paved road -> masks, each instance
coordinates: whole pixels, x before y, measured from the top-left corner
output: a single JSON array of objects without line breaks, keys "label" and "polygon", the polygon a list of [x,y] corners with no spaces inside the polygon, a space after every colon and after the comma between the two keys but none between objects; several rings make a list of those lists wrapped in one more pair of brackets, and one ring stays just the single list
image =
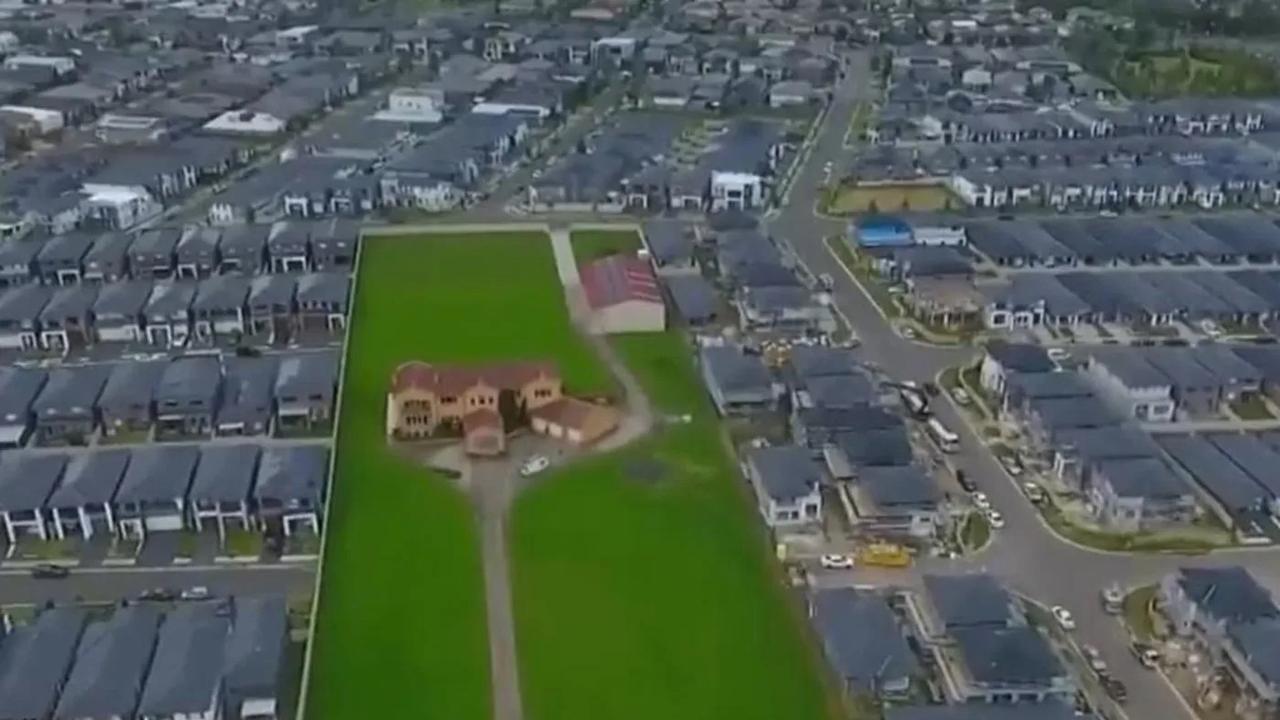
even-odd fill
[{"label": "paved road", "polygon": [[49,600],[66,602],[78,599],[91,602],[114,602],[124,598],[135,597],[144,590],[160,587],[175,589],[203,586],[220,595],[282,595],[310,598],[316,574],[312,565],[272,565],[248,567],[224,566],[145,568],[103,568],[74,570],[68,578],[61,580],[36,580],[25,570],[0,571],[0,604],[42,603]]},{"label": "paved road", "polygon": [[[1116,580],[1132,587],[1153,582],[1180,565],[1239,563],[1247,566],[1264,582],[1280,589],[1280,553],[1249,550],[1219,552],[1209,557],[1103,554],[1067,543],[1046,528],[1035,510],[948,399],[934,404],[937,417],[961,436],[961,449],[951,460],[979,484],[1006,518],[1006,524],[987,551],[966,561],[925,560],[912,572],[847,573],[833,582],[917,584],[920,572],[979,570],[991,571],[1015,590],[1049,605],[1063,604],[1077,616],[1079,638],[1099,648],[1117,676],[1129,686],[1128,714],[1133,718],[1184,718],[1190,713],[1159,675],[1142,668],[1128,654],[1126,637],[1116,619],[1100,610],[1099,590]],[[869,92],[866,54],[852,55],[850,70],[835,97],[803,168],[798,173],[786,206],[770,220],[774,236],[786,241],[812,273],[830,273],[835,281],[834,302],[862,339],[860,354],[898,380],[927,380],[975,355],[973,349],[928,347],[901,338],[825,247],[823,237],[843,231],[843,223],[818,216],[814,207],[822,191],[827,160],[839,167],[851,155],[841,142],[857,102]]]}]

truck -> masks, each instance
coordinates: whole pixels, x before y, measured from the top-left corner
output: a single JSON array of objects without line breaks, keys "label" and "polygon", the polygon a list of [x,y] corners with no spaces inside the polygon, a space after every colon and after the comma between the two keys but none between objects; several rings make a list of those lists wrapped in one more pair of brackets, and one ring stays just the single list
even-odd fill
[{"label": "truck", "polygon": [[858,550],[857,559],[859,563],[869,566],[904,568],[911,565],[911,557],[907,550],[901,546],[893,543],[878,542],[865,545]]}]

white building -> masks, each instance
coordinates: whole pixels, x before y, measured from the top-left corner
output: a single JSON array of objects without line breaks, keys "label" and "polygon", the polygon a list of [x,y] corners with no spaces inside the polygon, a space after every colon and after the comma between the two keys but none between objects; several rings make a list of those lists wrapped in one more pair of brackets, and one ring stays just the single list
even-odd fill
[{"label": "white building", "polygon": [[92,183],[86,183],[82,188],[87,197],[85,203],[86,215],[97,220],[107,227],[118,229],[127,229],[153,218],[162,212],[163,206],[143,186],[126,186]]},{"label": "white building", "polygon": [[736,210],[747,210],[764,206],[766,199],[766,186],[763,178],[755,173],[713,171],[711,177],[711,211]]},{"label": "white building", "polygon": [[374,114],[372,119],[404,123],[436,123],[442,120],[445,101],[443,90],[436,88],[397,88],[388,96],[388,107]]},{"label": "white building", "polygon": [[273,135],[283,132],[286,128],[286,122],[269,114],[243,110],[233,110],[222,114],[207,123],[203,126],[205,130],[211,132],[262,136]]},{"label": "white building", "polygon": [[65,125],[65,117],[60,111],[44,108],[16,105],[0,106],[0,112],[5,112],[23,116],[28,118],[35,123],[41,135],[52,133],[62,129]]},{"label": "white building", "polygon": [[792,445],[753,449],[746,459],[746,472],[757,495],[759,511],[770,528],[798,529],[819,524],[822,516],[822,500],[820,492],[821,471],[807,449]]},{"label": "white building", "polygon": [[65,75],[73,72],[76,68],[75,60],[71,57],[61,56],[42,56],[21,54],[8,57],[4,62],[4,68],[8,70],[14,70],[26,67],[43,67],[52,69],[58,75]]}]

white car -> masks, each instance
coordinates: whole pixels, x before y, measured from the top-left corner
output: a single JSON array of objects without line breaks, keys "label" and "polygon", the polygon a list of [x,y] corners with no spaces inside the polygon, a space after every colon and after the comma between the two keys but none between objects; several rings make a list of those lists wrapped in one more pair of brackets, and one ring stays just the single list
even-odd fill
[{"label": "white car", "polygon": [[524,477],[528,477],[536,474],[546,469],[550,466],[550,461],[546,456],[538,455],[530,458],[524,462],[520,468],[520,475]]},{"label": "white car", "polygon": [[1063,630],[1070,631],[1076,629],[1076,624],[1072,615],[1067,609],[1061,606],[1054,606],[1051,610],[1054,619]]},{"label": "white car", "polygon": [[982,510],[988,510],[992,507],[988,496],[982,492],[976,492],[971,495],[973,503],[976,507]]},{"label": "white car", "polygon": [[1055,362],[1062,362],[1070,358],[1071,356],[1070,352],[1063,348],[1057,347],[1052,347],[1047,350],[1048,357]]},{"label": "white car", "polygon": [[969,394],[963,388],[955,388],[952,392],[953,398],[958,405],[965,406],[969,405],[972,400]]},{"label": "white car", "polygon": [[843,569],[850,569],[854,567],[854,561],[851,556],[838,554],[826,554],[820,557],[820,563],[823,568],[836,570]]},{"label": "white car", "polygon": [[1008,474],[1013,477],[1018,477],[1022,474],[1023,469],[1019,461],[1011,457],[1004,457],[1001,461]]},{"label": "white car", "polygon": [[1211,338],[1216,338],[1222,336],[1222,329],[1220,325],[1211,319],[1205,319],[1200,322],[1199,326],[1204,334]]},{"label": "white car", "polygon": [[1045,494],[1043,488],[1039,485],[1033,482],[1024,482],[1022,488],[1025,494],[1030,501],[1034,503],[1039,503],[1045,500]]},{"label": "white car", "polygon": [[211,594],[209,588],[204,586],[195,586],[182,591],[180,595],[181,599],[186,600],[203,600],[208,598]]},{"label": "white car", "polygon": [[993,509],[985,511],[989,525],[994,529],[1000,529],[1004,527],[1005,523],[1002,514]]}]

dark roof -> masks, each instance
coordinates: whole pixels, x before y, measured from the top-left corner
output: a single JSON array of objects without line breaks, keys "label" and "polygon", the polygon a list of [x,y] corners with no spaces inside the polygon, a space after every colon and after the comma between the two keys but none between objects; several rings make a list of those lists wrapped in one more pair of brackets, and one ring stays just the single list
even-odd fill
[{"label": "dark roof", "polygon": [[1180,567],[1177,582],[1184,594],[1204,613],[1211,618],[1236,622],[1244,622],[1265,618],[1276,618],[1280,614],[1269,592],[1259,584],[1250,572],[1241,566],[1223,566],[1219,567]]},{"label": "dark roof", "polygon": [[1084,717],[1077,716],[1072,707],[1057,701],[1027,702],[1003,705],[983,703],[889,707],[885,712],[883,720],[1092,720],[1095,716],[1091,715]]},{"label": "dark roof", "polygon": [[1273,691],[1280,688],[1280,618],[1263,618],[1255,620],[1229,624],[1227,633],[1245,659],[1249,666]]},{"label": "dark roof", "polygon": [[910,441],[904,426],[898,425],[876,430],[840,433],[834,439],[834,443],[841,451],[850,465],[864,468],[884,466],[905,466],[911,462],[913,456]]},{"label": "dark roof", "polygon": [[768,392],[772,385],[772,379],[761,359],[757,356],[744,354],[739,348],[731,346],[713,346],[703,348],[700,352],[701,360],[704,367],[721,389],[727,391],[755,391]]},{"label": "dark roof", "polygon": [[282,275],[276,274],[259,276],[252,278],[249,291],[248,304],[249,308],[262,307],[274,307],[289,308],[293,302],[297,283],[296,278],[291,275]]},{"label": "dark roof", "polygon": [[347,274],[328,272],[304,274],[298,278],[296,292],[297,299],[300,304],[312,305],[345,306],[347,299],[350,283],[350,278]]},{"label": "dark roof", "polygon": [[288,635],[286,607],[282,597],[235,598],[232,629],[226,644],[224,671],[226,687],[233,700],[258,697],[276,697]]},{"label": "dark roof", "polygon": [[33,402],[47,380],[47,374],[44,370],[10,367],[0,367],[0,424],[25,423]]},{"label": "dark roof", "polygon": [[890,607],[882,597],[850,588],[839,588],[816,592],[811,599],[813,621],[828,660],[844,681],[866,691],[872,691],[884,681],[908,677],[916,671],[916,661]]},{"label": "dark roof", "polygon": [[977,683],[996,686],[1013,685],[1023,687],[1050,684],[1056,678],[1065,676],[1066,672],[1044,638],[1033,628],[1026,626],[1006,627],[974,627],[954,628],[951,632],[969,675]]},{"label": "dark roof", "polygon": [[138,715],[163,717],[182,713],[197,714],[208,709],[214,700],[214,691],[221,679],[224,657],[224,645],[228,632],[228,619],[218,616],[216,607],[209,603],[188,603],[169,612],[161,626],[154,657],[138,710]]},{"label": "dark roof", "polygon": [[60,607],[43,611],[32,624],[15,629],[0,644],[0,718],[15,720],[47,717],[55,707],[59,691],[69,672],[87,617],[87,611],[81,608]]},{"label": "dark roof", "polygon": [[643,237],[645,244],[653,258],[661,265],[690,259],[693,252],[693,242],[689,235],[688,226],[685,222],[674,219],[653,219],[645,222],[643,226]]},{"label": "dark roof", "polygon": [[920,507],[925,506],[935,506],[942,498],[942,493],[932,478],[922,469],[914,465],[882,466],[860,467],[856,470],[856,482],[872,499],[879,507],[906,506]]},{"label": "dark roof", "polygon": [[327,474],[328,452],[326,448],[316,445],[281,447],[275,446],[264,449],[258,469],[254,494],[259,500],[271,500],[286,501],[298,499],[317,500],[322,497]]},{"label": "dark roof", "polygon": [[227,275],[217,275],[200,281],[191,307],[195,312],[213,312],[243,308],[248,295],[250,282],[248,278],[238,275],[229,274]]},{"label": "dark roof", "polygon": [[1020,343],[1012,343],[996,340],[989,343],[986,348],[987,353],[1007,371],[1013,371],[1025,373],[1033,373],[1050,372],[1056,369],[1054,362],[1050,359],[1045,349],[1035,345]]},{"label": "dark roof", "polygon": [[145,502],[166,502],[185,497],[198,459],[198,450],[192,446],[141,446],[133,450],[128,467],[120,485],[115,499],[117,503]]},{"label": "dark roof", "polygon": [[276,397],[300,397],[318,394],[328,397],[333,394],[339,368],[340,357],[334,352],[308,352],[287,355],[280,358],[274,388]]},{"label": "dark roof", "polygon": [[6,453],[0,460],[0,511],[19,512],[43,508],[63,474],[67,461],[66,456],[60,454],[36,455]]},{"label": "dark roof", "polygon": [[1112,489],[1118,497],[1141,498],[1145,500],[1167,500],[1190,496],[1191,490],[1162,460],[1150,457],[1144,458],[1123,458],[1099,460],[1094,463],[1094,479],[1099,472],[1107,478]]},{"label": "dark roof", "polygon": [[267,424],[272,409],[273,387],[277,374],[277,359],[273,356],[229,358],[225,360],[223,388],[223,396],[217,414],[217,424],[262,422]]},{"label": "dark roof", "polygon": [[903,426],[902,418],[879,406],[864,404],[864,405],[845,408],[820,407],[800,409],[796,413],[799,424],[808,429],[825,429],[844,432],[862,432]]},{"label": "dark roof", "polygon": [[807,393],[813,406],[820,407],[839,407],[848,408],[868,404],[875,400],[876,392],[870,380],[861,374],[854,375],[824,375],[809,377],[801,381],[799,389]]},{"label": "dark roof", "polygon": [[36,284],[27,284],[0,292],[0,322],[20,323],[34,321],[48,302],[53,293],[51,288]]},{"label": "dark roof", "polygon": [[98,286],[91,284],[77,284],[58,288],[53,294],[47,304],[40,313],[39,318],[43,323],[61,323],[69,319],[81,319],[86,317],[95,303],[99,290]]},{"label": "dark roof", "polygon": [[32,408],[38,419],[73,418],[91,418],[98,398],[110,372],[110,365],[86,365],[57,368],[50,372],[48,381],[34,402]]},{"label": "dark roof", "polygon": [[[154,397],[158,405],[171,401],[177,401],[181,406],[192,400],[199,400],[204,402],[203,410],[212,410],[211,405],[218,392],[221,381],[222,367],[218,358],[210,356],[188,356],[174,359],[167,364],[154,392]],[[156,412],[164,412],[159,406]]]},{"label": "dark roof", "polygon": [[164,319],[179,316],[184,313],[189,312],[196,289],[195,283],[188,281],[179,281],[175,282],[159,282],[155,284],[145,306],[145,314],[150,317],[156,317]]},{"label": "dark roof", "polygon": [[1238,512],[1255,508],[1270,495],[1248,475],[1203,436],[1189,435],[1162,434],[1155,436],[1156,442],[1224,507],[1230,512]]},{"label": "dark roof", "polygon": [[67,463],[62,481],[49,499],[47,506],[54,508],[70,508],[93,504],[103,504],[111,501],[124,475],[130,456],[129,450],[115,449],[74,454]]},{"label": "dark roof", "polygon": [[86,628],[75,659],[75,663],[57,706],[56,717],[62,720],[87,718],[133,717],[155,644],[161,616],[160,610],[155,605],[132,605],[116,609],[109,619],[92,623]]},{"label": "dark roof", "polygon": [[770,497],[781,502],[788,502],[812,493],[819,485],[821,478],[820,470],[808,450],[794,445],[784,445],[753,449],[748,456],[748,462],[754,467],[760,484]]},{"label": "dark roof", "polygon": [[214,445],[202,448],[195,475],[188,496],[197,501],[238,502],[247,501],[252,485],[260,450],[257,445]]},{"label": "dark roof", "polygon": [[927,574],[923,579],[930,601],[942,623],[948,628],[957,628],[981,626],[1005,626],[1011,618],[1010,608],[1012,601],[1008,592],[993,576],[986,574],[949,575]]},{"label": "dark roof", "polygon": [[817,346],[795,346],[790,351],[790,364],[797,377],[808,378],[855,375],[861,372],[861,367],[853,351],[848,349]]},{"label": "dark roof", "polygon": [[666,276],[661,279],[666,287],[676,311],[686,322],[693,324],[709,321],[716,315],[719,303],[715,290],[702,275],[690,273]]},{"label": "dark roof", "polygon": [[42,265],[68,266],[75,266],[80,263],[94,243],[98,236],[86,232],[73,232],[52,237],[41,249],[37,258]]},{"label": "dark roof", "polygon": [[153,362],[128,362],[114,365],[98,399],[98,407],[108,412],[122,406],[132,405],[138,403],[149,403],[168,363],[163,360]]},{"label": "dark roof", "polygon": [[151,280],[129,280],[109,283],[103,286],[93,306],[93,313],[99,317],[111,315],[125,316],[131,319],[141,314],[147,304],[153,290],[154,284]]}]

